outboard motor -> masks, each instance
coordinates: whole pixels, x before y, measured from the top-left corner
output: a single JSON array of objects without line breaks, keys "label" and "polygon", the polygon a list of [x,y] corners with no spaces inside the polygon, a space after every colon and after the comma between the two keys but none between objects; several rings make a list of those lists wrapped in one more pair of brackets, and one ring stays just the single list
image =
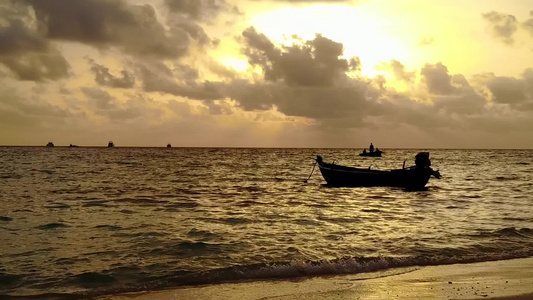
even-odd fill
[{"label": "outboard motor", "polygon": [[429,152],[419,152],[415,157],[415,163],[416,167],[421,168],[426,168],[431,166],[431,163],[429,157]]}]

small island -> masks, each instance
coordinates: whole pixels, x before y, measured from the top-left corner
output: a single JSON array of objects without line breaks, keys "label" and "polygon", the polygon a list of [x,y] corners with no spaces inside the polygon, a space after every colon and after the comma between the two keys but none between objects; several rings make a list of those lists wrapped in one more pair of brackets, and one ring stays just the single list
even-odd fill
[{"label": "small island", "polygon": [[54,147],[54,144],[52,142],[48,142],[46,146],[47,147]]}]

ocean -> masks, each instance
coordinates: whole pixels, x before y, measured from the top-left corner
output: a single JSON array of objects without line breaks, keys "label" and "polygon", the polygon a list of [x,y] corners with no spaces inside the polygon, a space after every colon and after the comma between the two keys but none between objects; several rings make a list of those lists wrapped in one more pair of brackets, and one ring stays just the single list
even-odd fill
[{"label": "ocean", "polygon": [[[180,148],[16,147],[0,147],[0,297],[72,299],[128,292],[234,281],[294,279],[315,276],[342,274],[367,274],[392,268],[499,260],[533,256],[533,150],[384,149],[382,158],[358,157],[359,149]],[[327,162],[376,169],[388,169],[414,165],[414,156],[421,151],[429,151],[432,167],[440,171],[442,179],[431,178],[424,191],[414,191],[385,187],[363,188],[328,188],[317,167],[307,183],[317,154]]]}]

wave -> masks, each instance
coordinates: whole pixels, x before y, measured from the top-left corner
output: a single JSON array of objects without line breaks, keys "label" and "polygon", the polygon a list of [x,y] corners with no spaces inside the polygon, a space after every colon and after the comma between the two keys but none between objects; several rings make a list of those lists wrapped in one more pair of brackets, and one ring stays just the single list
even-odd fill
[{"label": "wave", "polygon": [[[175,287],[214,284],[255,280],[269,280],[290,279],[320,276],[368,273],[368,278],[375,276],[370,272],[375,272],[395,268],[427,266],[500,260],[527,257],[533,256],[533,249],[526,249],[511,251],[495,251],[491,252],[473,251],[467,251],[463,249],[442,249],[441,251],[407,257],[345,257],[331,260],[309,261],[302,261],[298,260],[244,265],[240,265],[224,268],[202,271],[176,271],[172,274],[155,277],[148,275],[138,268],[131,269],[127,272],[118,269],[105,271],[101,273],[89,272],[76,275],[62,281],[62,284],[88,289],[86,291],[67,294],[54,294],[57,299],[77,299],[77,297],[95,297],[110,294],[165,289]],[[205,250],[206,243],[183,243],[179,246],[188,249]],[[2,279],[7,279],[13,284],[18,283],[21,279],[15,275],[3,274]],[[146,276],[132,279],[132,273],[144,274]],[[18,296],[22,299],[36,296]]]},{"label": "wave", "polygon": [[494,179],[497,181],[512,181],[517,180],[520,178],[517,176],[507,176],[509,177],[503,176],[498,176]]},{"label": "wave", "polygon": [[93,228],[100,229],[106,229],[110,231],[115,231],[122,230],[123,228],[119,226],[109,225],[98,225]]},{"label": "wave", "polygon": [[470,235],[470,237],[479,238],[488,238],[486,237],[500,238],[515,237],[520,238],[533,239],[533,229],[527,228],[522,228],[518,229],[514,227],[503,228],[498,230],[490,231],[478,229],[478,233],[474,235]]},{"label": "wave", "polygon": [[45,224],[37,227],[35,228],[42,230],[49,230],[54,229],[70,227],[68,225],[61,223],[48,223],[50,224]]},{"label": "wave", "polygon": [[187,236],[195,238],[205,239],[207,240],[217,238],[220,236],[216,234],[209,231],[203,230],[199,230],[195,228],[192,228],[187,234]]},{"label": "wave", "polygon": [[116,278],[110,275],[102,274],[94,272],[88,272],[77,275],[70,279],[70,283],[85,288],[100,288],[103,286],[108,286],[113,284],[117,282]]},{"label": "wave", "polygon": [[[413,255],[405,256],[348,256],[327,260],[304,260],[276,261],[268,263],[244,264],[201,271],[193,270],[173,269],[167,265],[118,267],[113,269],[97,272],[89,272],[73,275],[42,289],[51,292],[70,290],[77,290],[69,294],[55,294],[56,299],[71,299],[129,292],[148,291],[187,286],[216,284],[228,282],[238,282],[260,280],[273,280],[349,274],[368,274],[368,278],[375,276],[374,272],[390,269],[478,262],[533,257],[533,229],[509,227],[491,231],[478,230],[478,233],[471,237],[479,237],[479,242],[468,247],[431,249],[413,249]],[[163,247],[157,247],[141,254],[146,256],[155,255],[169,255],[173,257],[183,257],[205,253],[227,253],[227,248],[239,247],[239,245],[188,241],[182,241]],[[9,282],[6,286],[0,288],[0,297],[2,288],[15,291],[17,286],[24,285],[25,279],[19,274],[0,273],[0,281]],[[195,237],[212,237],[212,232],[193,229],[187,235]],[[522,241],[522,243],[509,243],[509,241]],[[286,251],[296,251],[289,247]],[[19,289],[17,293],[22,293]]]}]

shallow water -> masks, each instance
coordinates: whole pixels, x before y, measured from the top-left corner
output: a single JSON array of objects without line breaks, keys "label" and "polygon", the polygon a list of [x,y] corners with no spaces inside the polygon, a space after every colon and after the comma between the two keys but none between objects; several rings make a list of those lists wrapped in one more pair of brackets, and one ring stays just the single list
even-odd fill
[{"label": "shallow water", "polygon": [[530,209],[533,189],[533,150],[429,150],[433,168],[441,170],[442,180],[430,179],[426,190],[411,192],[396,188],[328,188],[317,169],[307,183],[316,155],[321,155],[326,162],[377,169],[401,168],[404,160],[411,166],[418,149],[384,149],[383,158],[358,157],[359,149],[128,148],[0,147],[0,295],[23,295],[52,293],[92,295],[194,284],[207,284],[230,280],[282,278],[330,274],[358,273],[393,267],[491,260],[533,256],[533,214]]}]

